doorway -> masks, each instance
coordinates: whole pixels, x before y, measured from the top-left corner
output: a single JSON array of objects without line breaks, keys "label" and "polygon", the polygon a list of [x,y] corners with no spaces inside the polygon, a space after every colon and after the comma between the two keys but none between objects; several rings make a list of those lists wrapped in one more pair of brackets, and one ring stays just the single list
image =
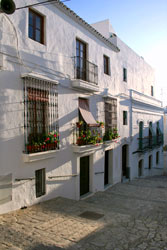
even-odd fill
[{"label": "doorway", "polygon": [[104,176],[104,185],[108,185],[109,183],[109,151],[105,151],[105,161]]},{"label": "doorway", "polygon": [[144,160],[140,160],[138,164],[138,176],[141,177],[142,175],[143,161]]},{"label": "doorway", "polygon": [[89,156],[84,156],[86,157],[81,157],[80,160],[80,196],[81,196],[89,192]]},{"label": "doorway", "polygon": [[128,146],[127,145],[123,145],[122,148],[122,177],[129,178],[129,174],[127,170],[128,170],[127,166],[127,162],[128,158],[127,159],[128,150]]}]

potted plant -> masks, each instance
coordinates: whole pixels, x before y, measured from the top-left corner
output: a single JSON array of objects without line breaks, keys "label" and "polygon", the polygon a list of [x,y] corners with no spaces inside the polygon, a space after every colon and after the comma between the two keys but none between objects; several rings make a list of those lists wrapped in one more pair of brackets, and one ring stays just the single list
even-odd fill
[{"label": "potted plant", "polygon": [[105,141],[117,139],[119,137],[120,137],[118,133],[118,131],[115,127],[114,129],[108,129],[105,133],[103,137],[104,142]]},{"label": "potted plant", "polygon": [[52,131],[46,134],[42,134],[34,136],[31,136],[29,139],[30,141],[31,142],[26,145],[26,149],[28,153],[43,152],[41,151],[53,150],[57,148],[57,144],[59,143],[59,135],[57,131]]},{"label": "potted plant", "polygon": [[97,122],[99,125],[99,127],[104,128],[105,123],[103,122],[97,121]]}]

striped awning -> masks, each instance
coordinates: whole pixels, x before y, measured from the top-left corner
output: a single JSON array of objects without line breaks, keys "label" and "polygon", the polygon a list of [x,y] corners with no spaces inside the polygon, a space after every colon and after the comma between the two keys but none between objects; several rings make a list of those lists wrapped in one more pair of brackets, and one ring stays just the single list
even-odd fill
[{"label": "striped awning", "polygon": [[79,109],[82,116],[85,122],[90,126],[99,126],[99,125],[94,118],[89,109],[89,104],[87,99],[85,99],[79,98]]}]

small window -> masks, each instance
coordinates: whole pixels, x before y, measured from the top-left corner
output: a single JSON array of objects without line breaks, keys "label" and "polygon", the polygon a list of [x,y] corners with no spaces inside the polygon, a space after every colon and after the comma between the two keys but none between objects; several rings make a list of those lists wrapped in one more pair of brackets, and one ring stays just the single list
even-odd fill
[{"label": "small window", "polygon": [[123,81],[127,82],[127,69],[125,68],[123,68]]},{"label": "small window", "polygon": [[160,151],[156,152],[156,163],[158,166],[159,162],[159,152]]},{"label": "small window", "polygon": [[123,111],[123,125],[127,125],[127,111]]},{"label": "small window", "polygon": [[154,96],[154,90],[152,85],[151,88],[151,96]]},{"label": "small window", "polygon": [[110,74],[109,67],[109,57],[108,57],[104,55],[103,57],[104,63],[104,73],[108,75]]},{"label": "small window", "polygon": [[40,43],[44,44],[44,17],[38,13],[33,10],[30,10],[29,8],[29,38],[30,38]]},{"label": "small window", "polygon": [[152,155],[150,155],[149,158],[149,169],[153,168],[152,167]]},{"label": "small window", "polygon": [[36,193],[36,197],[39,197],[45,194],[46,193],[46,189],[45,178],[46,180],[45,173],[45,169],[39,169],[41,170],[36,170],[35,173],[35,179]]}]

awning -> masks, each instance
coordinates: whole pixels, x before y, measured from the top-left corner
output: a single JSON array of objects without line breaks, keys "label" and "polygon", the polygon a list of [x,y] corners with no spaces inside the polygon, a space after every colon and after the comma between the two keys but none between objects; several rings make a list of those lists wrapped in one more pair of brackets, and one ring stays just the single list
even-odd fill
[{"label": "awning", "polygon": [[89,104],[87,99],[83,99],[79,98],[79,109],[84,120],[89,126],[99,126],[99,125],[94,118],[89,109]]}]

